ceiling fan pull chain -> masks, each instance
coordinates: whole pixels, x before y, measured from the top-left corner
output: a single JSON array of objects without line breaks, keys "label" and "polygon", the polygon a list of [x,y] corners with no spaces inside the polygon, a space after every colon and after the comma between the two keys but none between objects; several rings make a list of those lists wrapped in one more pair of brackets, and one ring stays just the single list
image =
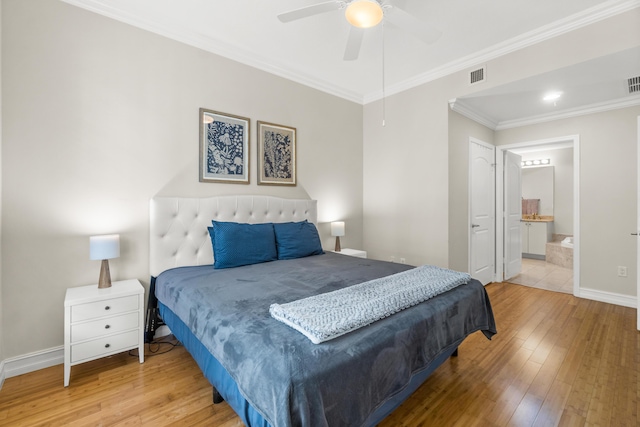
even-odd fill
[{"label": "ceiling fan pull chain", "polygon": [[382,126],[385,127],[386,110],[385,99],[386,98],[385,93],[385,42],[384,19],[382,25]]}]

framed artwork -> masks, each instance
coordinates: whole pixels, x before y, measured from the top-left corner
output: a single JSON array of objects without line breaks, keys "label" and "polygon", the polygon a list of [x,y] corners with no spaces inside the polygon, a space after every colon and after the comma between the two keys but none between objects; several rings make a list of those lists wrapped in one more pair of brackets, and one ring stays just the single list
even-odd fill
[{"label": "framed artwork", "polygon": [[296,128],[258,121],[257,123],[258,133],[258,185],[296,185]]},{"label": "framed artwork", "polygon": [[199,158],[200,182],[236,183],[249,184],[249,147],[250,119],[201,108],[199,116],[200,120],[200,154]]}]

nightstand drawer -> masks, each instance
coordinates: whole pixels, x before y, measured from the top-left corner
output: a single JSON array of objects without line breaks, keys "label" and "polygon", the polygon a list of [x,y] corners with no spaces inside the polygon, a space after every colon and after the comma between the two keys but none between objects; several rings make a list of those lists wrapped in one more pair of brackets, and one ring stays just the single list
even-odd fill
[{"label": "nightstand drawer", "polygon": [[135,295],[125,297],[106,299],[105,300],[91,303],[75,305],[71,307],[71,322],[74,322],[93,319],[109,315],[113,315],[130,311],[138,310],[139,306],[139,297]]},{"label": "nightstand drawer", "polygon": [[138,328],[139,324],[139,312],[132,312],[123,315],[99,319],[97,320],[79,324],[73,324],[71,327],[71,343],[99,337],[110,334],[112,334],[131,329]]},{"label": "nightstand drawer", "polygon": [[91,341],[71,346],[71,363],[75,363],[87,359],[91,359],[132,348],[138,347],[139,341],[139,330],[131,331],[116,335],[105,337]]}]

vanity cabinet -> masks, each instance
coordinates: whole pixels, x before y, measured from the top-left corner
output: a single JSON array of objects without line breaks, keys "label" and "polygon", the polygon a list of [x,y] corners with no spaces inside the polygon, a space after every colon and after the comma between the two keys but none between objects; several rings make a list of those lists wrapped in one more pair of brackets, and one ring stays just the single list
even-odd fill
[{"label": "vanity cabinet", "polygon": [[553,222],[531,221],[521,221],[522,243],[522,251],[523,257],[542,259],[545,259],[546,245],[547,242],[551,241]]}]

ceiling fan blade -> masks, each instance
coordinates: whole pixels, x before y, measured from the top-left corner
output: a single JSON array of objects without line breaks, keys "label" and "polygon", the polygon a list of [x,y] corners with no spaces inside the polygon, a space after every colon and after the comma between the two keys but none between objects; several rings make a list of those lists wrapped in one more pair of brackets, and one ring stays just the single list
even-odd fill
[{"label": "ceiling fan blade", "polygon": [[438,29],[426,23],[421,21],[397,6],[393,6],[385,15],[385,20],[398,27],[412,34],[427,44],[430,44],[439,39],[442,34]]},{"label": "ceiling fan blade", "polygon": [[358,59],[359,54],[364,34],[364,29],[351,26],[347,43],[343,59],[346,61],[349,61]]},{"label": "ceiling fan blade", "polygon": [[323,13],[329,12],[335,10],[339,10],[341,6],[340,2],[336,1],[329,1],[305,7],[287,12],[282,13],[278,15],[278,18],[281,22],[285,23],[304,18]]}]

